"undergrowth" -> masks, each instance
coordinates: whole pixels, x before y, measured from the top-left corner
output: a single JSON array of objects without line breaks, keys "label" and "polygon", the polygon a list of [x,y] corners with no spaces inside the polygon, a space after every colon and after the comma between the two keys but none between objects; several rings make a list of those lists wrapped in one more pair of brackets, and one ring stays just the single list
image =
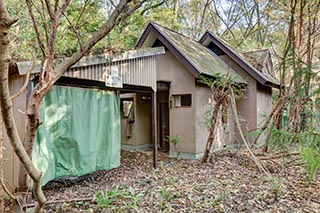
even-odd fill
[{"label": "undergrowth", "polygon": [[308,176],[308,180],[311,181],[315,178],[316,174],[320,171],[320,132],[313,130],[309,130],[299,133],[294,133],[283,130],[279,130],[274,128],[271,130],[271,134],[267,143],[271,149],[279,149],[284,152],[288,152],[293,149],[298,150],[300,155],[300,160],[306,170]]}]

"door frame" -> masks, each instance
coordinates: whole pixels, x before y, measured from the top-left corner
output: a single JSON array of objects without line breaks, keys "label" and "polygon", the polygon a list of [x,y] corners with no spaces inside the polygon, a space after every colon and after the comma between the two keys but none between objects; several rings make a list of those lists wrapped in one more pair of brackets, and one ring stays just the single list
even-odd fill
[{"label": "door frame", "polygon": [[170,99],[169,101],[170,93],[170,82],[162,81],[158,81],[157,84],[157,103],[156,101],[157,107],[157,123],[158,129],[157,127],[159,145],[163,152],[169,152],[170,150],[170,146],[169,142],[167,138],[170,134]]}]

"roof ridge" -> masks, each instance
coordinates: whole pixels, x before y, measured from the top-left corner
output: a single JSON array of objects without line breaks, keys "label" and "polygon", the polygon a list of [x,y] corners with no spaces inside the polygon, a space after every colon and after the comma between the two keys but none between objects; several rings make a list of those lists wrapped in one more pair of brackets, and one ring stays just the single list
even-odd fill
[{"label": "roof ridge", "polygon": [[[149,33],[153,31],[158,34],[156,37],[160,36],[167,41],[169,50],[175,52],[177,59],[184,64],[189,71],[196,77],[202,74],[209,75],[215,77],[219,77],[224,76],[227,72],[228,66],[219,58],[214,56],[207,47],[203,45],[198,41],[168,28],[158,24],[154,22],[150,22],[145,30],[150,30],[144,32],[145,35],[144,40],[145,42],[146,37],[145,33]],[[231,69],[231,76],[235,83],[242,83],[246,84],[247,82],[239,75],[235,71]]]},{"label": "roof ridge", "polygon": [[[205,38],[206,33],[210,38],[210,36],[218,42],[223,47],[229,51],[226,52],[229,52],[231,58],[236,58],[243,63],[243,66],[246,66],[251,70],[252,70],[252,74],[249,70],[248,73],[252,75],[252,77],[259,81],[262,85],[263,84],[270,82],[273,84],[277,84],[277,80],[276,78],[272,76],[273,79],[270,80],[267,75],[266,75],[262,73],[257,69],[247,60],[244,58],[249,55],[246,55],[238,51],[226,42],[221,38],[213,33],[207,30],[200,40],[198,40],[202,43]],[[243,69],[246,69],[247,68],[243,67]]]},{"label": "roof ridge", "polygon": [[266,51],[270,52],[268,48],[263,48],[265,49],[254,50],[250,51],[242,52],[243,54],[250,53],[254,53],[259,52]]},{"label": "roof ridge", "polygon": [[179,32],[173,30],[167,27],[157,23],[153,21],[150,21],[149,23],[163,28],[171,32],[184,37],[194,42],[201,44],[200,42],[195,39],[191,38],[190,37]]}]

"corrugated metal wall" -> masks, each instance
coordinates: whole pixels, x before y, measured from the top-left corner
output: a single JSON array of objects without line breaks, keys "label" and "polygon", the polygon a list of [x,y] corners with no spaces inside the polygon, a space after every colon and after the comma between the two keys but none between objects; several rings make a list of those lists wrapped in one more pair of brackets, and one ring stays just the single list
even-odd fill
[{"label": "corrugated metal wall", "polygon": [[119,71],[119,75],[123,77],[122,78],[124,84],[129,84],[133,85],[151,87],[156,92],[156,66],[155,55],[141,58],[130,59],[128,60],[115,61],[110,65],[106,63],[85,66],[81,66],[69,69],[64,75],[64,76],[83,79],[99,81],[104,82],[107,75],[111,75],[111,71],[113,67],[117,67]]},{"label": "corrugated metal wall", "polygon": [[[111,73],[112,67],[118,67],[119,74],[123,79],[123,83],[127,84],[150,87],[156,92],[156,55],[150,55],[146,57],[134,58],[130,59],[113,61],[110,66],[108,63],[89,65],[76,66],[65,72],[64,76],[83,79],[105,82],[106,75],[110,75]],[[19,180],[19,176],[23,177],[24,173],[19,175],[20,170],[19,169],[20,163],[13,150],[3,128],[4,148],[5,146],[4,156],[5,160],[4,167],[4,177],[9,189],[13,191],[19,186],[19,181],[26,181],[21,178]],[[26,99],[27,93],[25,92],[13,100],[13,105],[14,115],[20,138],[23,139],[25,132],[25,128],[26,116],[21,112],[25,112],[26,108]],[[9,80],[10,90],[12,94],[16,93],[20,89],[24,82],[25,77],[20,75],[18,74],[11,75]]]},{"label": "corrugated metal wall", "polygon": [[[14,190],[18,186],[19,176],[19,167],[20,163],[19,160],[15,154],[5,131],[3,128],[3,134],[4,140],[3,142],[5,150],[4,153],[4,179],[6,184],[10,190]],[[22,113],[26,111],[26,91],[23,94],[12,100],[13,106],[13,111],[18,132],[22,140],[25,133],[25,127],[26,115]],[[12,96],[20,89],[24,82],[25,77],[18,74],[10,75],[9,84],[9,88]]]}]

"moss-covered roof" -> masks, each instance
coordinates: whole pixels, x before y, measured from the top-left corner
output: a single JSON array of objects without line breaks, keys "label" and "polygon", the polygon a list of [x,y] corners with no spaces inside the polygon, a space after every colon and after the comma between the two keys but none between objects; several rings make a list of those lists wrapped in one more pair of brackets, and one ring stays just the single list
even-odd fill
[{"label": "moss-covered roof", "polygon": [[257,69],[262,72],[262,71],[264,64],[266,57],[267,59],[267,54],[268,54],[267,50],[259,50],[261,51],[248,52],[242,53],[243,57]]},{"label": "moss-covered roof", "polygon": [[263,75],[271,82],[276,83],[274,84],[279,84],[279,81],[274,77],[273,73],[264,72],[263,69],[265,65],[265,61],[268,56],[269,53],[268,50],[257,50],[259,51],[246,52],[241,54],[242,57],[246,60],[258,71]]},{"label": "moss-covered roof", "polygon": [[279,85],[279,82],[275,77],[268,73],[263,73],[256,68],[253,64],[246,60],[244,56],[233,49],[227,42],[215,35],[209,31],[207,31],[200,40],[201,41],[198,42],[203,43],[206,37],[209,37],[205,35],[209,35],[210,40],[215,41],[221,44],[224,49],[223,51],[230,57],[234,60],[237,58],[239,60],[244,64],[246,65],[246,68],[244,68],[247,72],[251,74],[254,73],[253,75],[260,83],[265,82],[269,82],[273,85]]},{"label": "moss-covered roof", "polygon": [[180,34],[170,30],[166,28],[153,23],[151,23],[166,39],[169,42],[173,45],[176,50],[182,54],[187,61],[199,72],[199,75],[202,74],[208,75],[217,78],[225,78],[229,72],[230,74],[230,80],[235,83],[242,84],[246,84],[247,82],[224,63],[221,59],[200,43]]}]

